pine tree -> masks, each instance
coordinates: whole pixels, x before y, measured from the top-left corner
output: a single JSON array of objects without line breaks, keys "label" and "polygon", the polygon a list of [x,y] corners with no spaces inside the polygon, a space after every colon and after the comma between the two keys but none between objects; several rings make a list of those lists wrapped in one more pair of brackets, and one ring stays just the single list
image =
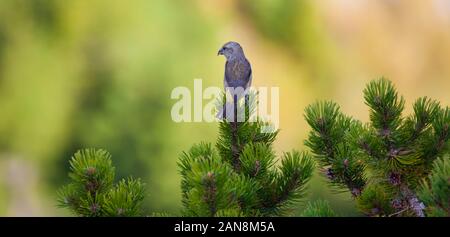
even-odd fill
[{"label": "pine tree", "polygon": [[[434,173],[430,178],[429,185],[420,186],[424,178],[432,172],[433,162],[439,157],[449,151],[450,127],[450,110],[448,106],[444,108],[436,101],[426,97],[418,98],[413,106],[414,113],[406,118],[402,116],[405,102],[403,98],[399,95],[391,82],[382,78],[369,83],[364,91],[365,104],[370,107],[370,122],[365,124],[343,114],[337,104],[330,101],[318,102],[307,107],[305,111],[305,118],[312,129],[305,143],[312,151],[319,162],[323,173],[329,180],[333,187],[340,191],[349,190],[356,200],[358,208],[365,214],[371,216],[425,216],[424,210],[432,210],[430,215],[448,213],[448,168],[448,156],[441,161],[434,164]],[[419,198],[417,192],[422,186],[423,191]],[[439,197],[439,202],[432,198],[433,193]],[[442,207],[432,208],[437,205]]]},{"label": "pine tree", "polygon": [[[257,119],[253,122],[250,118],[255,115],[256,94],[249,94],[245,100],[241,99],[235,108],[234,119],[223,118],[219,126],[219,137],[214,147],[206,142],[195,145],[187,152],[183,152],[179,160],[179,166],[182,179],[181,186],[182,192],[183,214],[187,216],[277,216],[289,214],[290,207],[304,196],[307,183],[311,176],[314,166],[311,158],[307,153],[295,151],[284,153],[279,165],[275,164],[277,160],[272,145],[278,132],[264,133],[260,131],[269,124]],[[219,109],[226,103],[219,102]],[[236,111],[245,111],[245,113],[236,113]],[[236,119],[238,115],[243,117]]]},{"label": "pine tree", "polygon": [[103,150],[85,149],[77,152],[72,158],[70,162],[70,171],[69,175],[71,182],[60,189],[58,193],[58,202],[60,207],[69,209],[72,213],[78,216],[90,217],[113,216],[138,216],[142,214],[141,205],[145,195],[144,185],[139,179],[129,178],[120,180],[117,184],[114,184],[115,168],[113,167],[110,154]]}]

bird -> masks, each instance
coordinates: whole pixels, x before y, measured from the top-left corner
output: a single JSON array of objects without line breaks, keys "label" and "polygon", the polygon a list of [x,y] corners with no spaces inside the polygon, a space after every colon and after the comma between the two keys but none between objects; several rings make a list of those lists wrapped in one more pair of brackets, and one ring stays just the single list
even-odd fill
[{"label": "bird", "polygon": [[[228,89],[232,88],[234,97],[234,107],[236,112],[237,106],[237,101],[242,95],[237,93],[243,92],[247,93],[247,89],[251,86],[252,80],[252,68],[250,63],[246,57],[244,53],[243,49],[239,43],[232,41],[226,43],[222,46],[218,52],[218,55],[222,55],[226,58],[224,78],[224,87],[226,91],[231,91]],[[219,111],[219,116],[223,115],[227,109],[232,106],[229,103],[224,105],[223,111]],[[245,97],[245,103],[248,104],[248,95],[246,94]],[[235,120],[237,120],[235,116]]]},{"label": "bird", "polygon": [[235,89],[240,87],[244,89],[244,90],[251,86],[252,78],[252,70],[251,65],[245,56],[243,49],[239,43],[232,41],[226,43],[222,46],[218,52],[218,55],[222,55],[225,56],[226,60],[225,68],[224,85],[225,88],[233,88]]}]

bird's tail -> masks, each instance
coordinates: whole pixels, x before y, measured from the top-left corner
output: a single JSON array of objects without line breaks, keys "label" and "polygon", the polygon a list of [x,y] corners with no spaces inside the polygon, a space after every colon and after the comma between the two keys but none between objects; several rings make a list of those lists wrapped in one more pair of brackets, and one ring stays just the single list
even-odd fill
[{"label": "bird's tail", "polygon": [[[233,102],[225,102],[222,107],[223,108],[220,108],[216,116],[217,118],[221,119],[225,119],[229,122],[238,122],[240,117],[238,115],[238,111],[241,112],[239,107],[238,109],[238,106],[239,96],[235,94],[233,97]],[[247,101],[247,96],[246,99]]]},{"label": "bird's tail", "polygon": [[233,122],[231,122],[231,132],[232,134],[231,149],[233,161],[233,165],[236,172],[240,170],[240,163],[239,156],[240,150],[239,152],[238,135],[238,119],[237,113],[238,109],[237,108],[238,97],[235,93],[233,100],[234,105],[233,110],[234,108],[233,118]]}]

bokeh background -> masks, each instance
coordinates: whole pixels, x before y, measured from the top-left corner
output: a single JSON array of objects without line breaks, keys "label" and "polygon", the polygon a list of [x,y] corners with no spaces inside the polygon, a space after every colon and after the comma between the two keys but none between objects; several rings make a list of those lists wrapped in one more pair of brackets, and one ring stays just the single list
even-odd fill
[{"label": "bokeh background", "polygon": [[[411,103],[419,96],[430,96],[447,105],[450,100],[450,1],[446,0],[249,0],[220,1],[150,0],[0,0],[0,216],[66,216],[71,214],[56,207],[56,189],[67,181],[68,160],[77,149],[85,147],[105,148],[112,154],[118,178],[130,175],[142,178],[147,184],[146,212],[167,212],[172,215],[179,215],[181,206],[180,178],[176,164],[179,154],[196,142],[205,141],[215,142],[217,134],[217,123],[173,123],[170,117],[170,108],[175,101],[170,99],[170,91],[177,86],[193,87],[193,78],[202,78],[204,86],[222,86],[224,59],[215,55],[224,41],[235,40],[242,44],[253,66],[254,86],[280,86],[280,132],[275,148],[278,153],[292,149],[304,149],[303,142],[309,130],[303,116],[303,108],[318,99],[332,99],[340,104],[344,112],[364,121],[368,120],[368,112],[361,97],[366,82],[383,75],[393,80],[407,101],[407,112],[411,111]],[[318,174],[310,184],[308,200],[327,199],[339,215],[357,215],[349,193],[335,194]],[[295,213],[301,212],[303,204],[299,204]]]}]

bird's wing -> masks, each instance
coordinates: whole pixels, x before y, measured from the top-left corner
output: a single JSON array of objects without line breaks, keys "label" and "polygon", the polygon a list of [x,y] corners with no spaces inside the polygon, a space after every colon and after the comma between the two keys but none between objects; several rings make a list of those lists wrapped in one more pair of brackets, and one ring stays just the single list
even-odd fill
[{"label": "bird's wing", "polygon": [[246,60],[235,60],[231,61],[227,61],[227,62],[225,66],[225,79],[228,85],[228,86],[235,87],[242,87],[245,89],[249,83],[249,81],[251,78],[251,67],[248,61]]},{"label": "bird's wing", "polygon": [[248,81],[246,87],[247,88],[251,86],[252,80],[252,71],[250,67],[250,72],[248,77]]}]

